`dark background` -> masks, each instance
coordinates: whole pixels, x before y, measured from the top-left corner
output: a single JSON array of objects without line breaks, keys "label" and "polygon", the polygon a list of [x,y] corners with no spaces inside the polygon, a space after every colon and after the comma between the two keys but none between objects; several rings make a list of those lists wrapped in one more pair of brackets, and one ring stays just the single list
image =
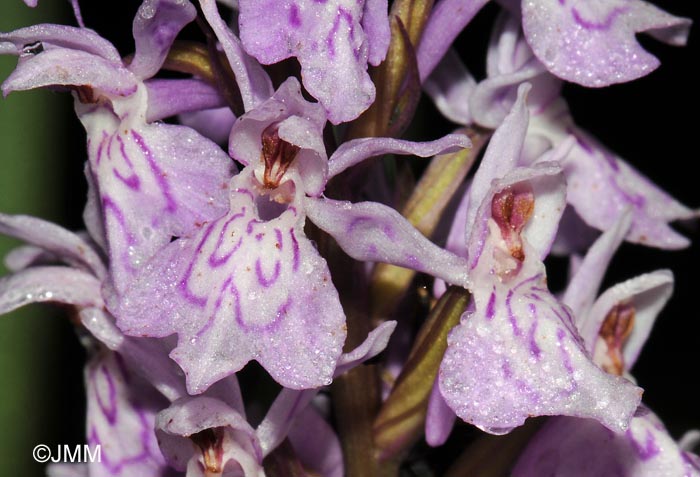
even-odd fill
[{"label": "dark background", "polygon": [[[698,154],[697,108],[699,103],[697,68],[700,50],[697,27],[691,33],[688,48],[673,48],[645,37],[641,38],[643,45],[662,60],[662,66],[650,75],[632,83],[596,90],[567,85],[565,91],[577,123],[684,203],[694,207],[700,206],[697,166]],[[700,313],[697,306],[700,257],[700,234],[695,227],[680,229],[695,242],[689,250],[666,252],[625,244],[615,259],[607,280],[608,284],[661,268],[670,268],[676,276],[676,288],[673,298],[662,313],[634,371],[640,385],[646,389],[644,400],[665,422],[676,438],[688,428],[700,428],[700,407],[695,389],[700,372]],[[42,359],[37,363],[16,362],[13,366],[24,367],[24,372],[41,375],[41,392],[31,402],[19,403],[15,409],[27,413],[27,426],[31,425],[30,447],[14,458],[27,476],[29,468],[39,473],[40,468],[29,459],[32,446],[42,442],[51,446],[84,442],[84,392],[82,382],[83,351],[70,324],[58,312],[41,307],[41,318],[32,319],[32,344]],[[67,95],[54,95],[61,119],[42,130],[28,131],[29,135],[52,134],[60,148],[52,152],[51,160],[60,165],[52,175],[52,180],[61,182],[50,201],[53,209],[44,216],[75,230],[81,228],[81,214],[86,191],[82,170],[85,159],[85,133],[72,112],[72,102]],[[124,56],[132,51],[131,21],[139,2],[131,0],[118,2],[82,1],[83,13],[86,24],[114,43]],[[483,70],[489,27],[497,9],[491,4],[459,39],[459,44],[476,74]],[[653,2],[674,14],[700,20],[697,3],[668,0]],[[0,422],[0,442],[9,441],[21,430],[9,422]],[[0,375],[0,402],[16,383]],[[73,24],[66,2],[62,23]],[[11,212],[26,212],[20,203]],[[8,331],[0,321],[0,336]],[[51,332],[48,342],[39,334]],[[41,6],[34,17],[41,21]],[[0,156],[3,162],[19,159]]]}]

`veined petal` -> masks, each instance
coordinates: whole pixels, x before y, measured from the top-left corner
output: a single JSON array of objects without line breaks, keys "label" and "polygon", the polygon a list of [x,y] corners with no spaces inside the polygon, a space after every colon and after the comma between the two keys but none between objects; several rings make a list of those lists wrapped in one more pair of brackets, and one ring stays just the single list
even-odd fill
[{"label": "veined petal", "polygon": [[[115,47],[109,42],[90,29],[54,24],[39,24],[6,33],[0,33],[0,54],[14,54],[20,56],[24,54],[31,54],[31,51],[36,50],[37,42],[39,42],[42,50],[59,49],[64,49],[80,51],[98,56],[116,65],[121,65],[121,57]],[[27,48],[28,45],[35,48]]]},{"label": "veined petal", "polygon": [[272,83],[268,75],[259,64],[244,51],[240,41],[221,18],[215,0],[199,0],[203,14],[215,33],[222,47],[236,78],[243,102],[245,110],[249,111],[273,95]]},{"label": "veined petal", "polygon": [[471,143],[468,137],[462,134],[449,134],[437,140],[424,142],[417,142],[387,138],[366,138],[356,139],[343,143],[330,158],[329,167],[329,177],[333,177],[364,160],[373,157],[390,154],[412,155],[422,157],[429,157],[439,154],[454,152],[460,149],[471,147]]},{"label": "veined petal", "polygon": [[186,0],[144,0],[138,10],[133,23],[133,34],[135,42],[135,54],[128,68],[139,78],[144,79],[154,76],[160,68],[176,36],[184,26],[194,20],[196,16],[196,8]]},{"label": "veined petal", "polygon": [[466,260],[436,246],[426,238],[395,210],[381,204],[371,202],[355,203],[325,199],[306,198],[304,202],[307,215],[317,226],[332,236],[346,253],[357,260],[363,261],[388,263],[426,273],[445,280],[449,283],[465,286],[469,283]]},{"label": "veined petal", "polygon": [[[314,0],[299,0],[295,2],[287,2],[283,7],[273,0],[241,0],[239,21],[242,41],[247,51],[264,64],[272,64],[290,57],[296,57],[301,65],[301,72],[304,85],[311,95],[318,99],[328,112],[329,120],[335,124],[356,119],[375,99],[375,88],[367,72],[368,58],[376,61],[384,58],[388,44],[389,19],[385,1],[371,0],[367,1],[343,0],[320,1]],[[374,39],[367,34],[380,32],[379,44],[371,47]],[[366,11],[369,17],[365,22],[363,16]],[[380,16],[378,7],[385,8]],[[364,32],[364,25],[370,29]]]},{"label": "veined petal", "polygon": [[[248,168],[232,180],[231,187],[231,209],[227,215],[209,224],[190,238],[182,238],[165,247],[138,275],[127,291],[117,313],[118,324],[127,334],[160,337],[177,332],[179,339],[172,356],[186,372],[189,392],[199,393],[218,380],[239,370],[250,360],[256,358],[281,385],[297,389],[316,387],[329,383],[345,337],[344,314],[326,264],[303,233],[304,215],[291,204],[283,211],[257,190]],[[270,219],[269,214],[276,211],[278,215]]]},{"label": "veined petal", "polygon": [[101,259],[91,245],[78,235],[50,222],[34,217],[19,215],[13,216],[0,214],[0,233],[13,237],[33,245],[53,254],[58,259],[71,265],[93,273],[99,278],[104,278],[106,271]]},{"label": "veined petal", "polygon": [[527,262],[522,269],[531,271],[507,286],[494,282],[491,290],[474,290],[475,312],[463,315],[461,323],[448,336],[448,348],[442,363],[439,376],[440,389],[446,401],[460,418],[490,433],[501,434],[523,424],[527,417],[543,415],[565,415],[593,418],[616,432],[624,432],[640,401],[642,390],[623,378],[607,374],[591,361],[577,332],[570,311],[555,299],[546,288],[543,268],[533,271]]},{"label": "veined petal", "polygon": [[584,2],[549,0],[528,0],[522,2],[523,24],[525,34],[536,55],[552,73],[562,78],[585,86],[598,87],[629,81],[648,74],[659,65],[659,61],[636,42],[635,34],[641,32],[655,32],[654,37],[675,44],[684,44],[691,23],[689,19],[675,17],[646,2],[638,0],[609,0],[593,2]]},{"label": "veined petal", "polygon": [[57,266],[44,266],[40,267],[34,267],[0,278],[0,315],[31,303],[42,302],[54,302],[82,307],[103,306],[100,290],[101,284],[93,275],[73,268]]},{"label": "veined petal", "polygon": [[167,403],[156,391],[136,375],[130,373],[120,355],[102,349],[87,365],[85,375],[87,394],[87,442],[91,449],[101,445],[100,458],[89,464],[90,477],[119,476],[127,477],[132,476],[157,477],[163,475],[167,467],[158,447],[154,430],[156,412]]},{"label": "veined petal", "polygon": [[254,430],[238,412],[217,399],[201,396],[182,398],[158,414],[156,422],[156,432],[161,449],[169,464],[179,471],[187,470],[187,475],[195,477],[209,475],[205,470],[222,475],[224,470],[237,470],[244,477],[265,477],[262,465],[262,454]]},{"label": "veined petal", "polygon": [[[622,214],[613,227],[602,234],[590,248],[571,280],[562,299],[563,303],[570,307],[575,316],[582,317],[588,313],[595,300],[604,277],[613,256],[629,231],[631,224],[632,215],[629,211]],[[578,324],[585,342],[590,343],[581,327],[582,323]]]},{"label": "veined petal", "polygon": [[145,124],[131,118],[122,121],[105,107],[80,114],[90,140],[88,152],[92,175],[96,180],[96,187],[108,245],[113,284],[120,293],[139,267],[174,236],[188,235],[202,227],[204,223],[225,214],[227,185],[234,166],[231,160],[218,146],[187,127],[165,124]]},{"label": "veined petal", "polygon": [[625,307],[632,313],[633,319],[630,332],[621,345],[623,371],[629,371],[636,361],[650,333],[656,318],[672,295],[674,284],[673,274],[668,270],[659,270],[651,273],[644,274],[616,285],[605,291],[598,299],[592,307],[585,320],[579,326],[584,342],[598,364],[601,364],[595,351],[601,327],[614,309],[619,306]]},{"label": "veined petal", "polygon": [[650,412],[642,417],[633,417],[629,430],[623,434],[614,434],[594,421],[568,418],[560,418],[549,420],[530,442],[513,469],[512,477],[540,477],[546,475],[564,475],[572,477],[586,477],[596,475],[617,475],[623,477],[657,477],[662,475],[692,477],[700,477],[700,468],[693,465],[669,434],[657,416]]}]

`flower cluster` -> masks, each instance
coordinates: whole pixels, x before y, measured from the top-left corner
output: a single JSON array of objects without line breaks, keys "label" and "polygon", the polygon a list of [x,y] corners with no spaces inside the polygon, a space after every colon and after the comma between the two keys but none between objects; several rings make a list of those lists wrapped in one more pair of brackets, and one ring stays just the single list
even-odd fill
[{"label": "flower cluster", "polygon": [[[515,476],[573,475],[700,476],[700,459],[690,451],[693,438],[677,443],[641,401],[643,392],[629,372],[673,288],[673,273],[664,269],[629,279],[597,295],[615,251],[625,241],[663,249],[685,248],[690,242],[668,224],[698,216],[575,125],[560,89],[565,80],[592,87],[629,81],[651,72],[659,63],[637,43],[635,33],[645,32],[672,45],[684,45],[690,23],[641,0],[552,0],[502,1],[487,54],[487,77],[477,82],[450,46],[486,1],[440,0],[432,7],[404,0],[238,0],[143,0],[132,23],[134,51],[125,54],[84,24],[77,0],[72,2],[78,27],[43,23],[0,34],[0,53],[19,57],[16,68],[2,84],[3,93],[43,88],[70,93],[87,137],[85,231],[72,232],[36,217],[0,215],[0,232],[27,242],[4,259],[12,273],[0,280],[1,313],[36,301],[70,305],[89,355],[85,370],[88,444],[102,445],[101,462],[50,465],[48,475],[195,476],[391,476],[422,434],[431,447],[446,443],[457,418],[490,434],[506,434],[540,416],[551,416],[526,444],[511,448],[509,471]],[[445,117],[461,127],[455,132],[422,142],[399,138],[411,121],[423,90]],[[571,258],[571,273],[563,295],[551,292],[544,260],[552,253]],[[257,380],[275,381],[277,394],[240,380],[243,368]],[[416,302],[415,274],[435,285],[421,288],[423,306]],[[432,158],[424,173],[417,158]]]}]

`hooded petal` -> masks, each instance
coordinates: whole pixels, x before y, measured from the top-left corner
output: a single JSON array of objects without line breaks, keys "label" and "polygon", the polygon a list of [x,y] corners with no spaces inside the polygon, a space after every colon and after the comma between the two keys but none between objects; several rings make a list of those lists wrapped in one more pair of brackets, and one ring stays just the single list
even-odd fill
[{"label": "hooded petal", "polygon": [[134,476],[155,477],[162,476],[167,467],[158,447],[154,430],[155,413],[167,403],[155,390],[127,369],[124,362],[118,354],[102,350],[88,364],[85,374],[87,393],[87,441],[91,449],[101,445],[100,460],[89,464],[90,477],[121,476],[125,477]]},{"label": "hooded petal", "polygon": [[560,418],[549,420],[530,442],[513,469],[512,477],[540,477],[546,475],[564,475],[572,477],[585,477],[597,475],[613,475],[623,477],[646,477],[673,476],[696,477],[700,476],[700,468],[694,466],[674,441],[658,418],[651,412],[642,417],[633,417],[629,430],[622,434],[613,433],[591,420]]},{"label": "hooded petal", "polygon": [[[205,222],[219,217],[226,212],[226,189],[233,167],[231,160],[218,146],[187,127],[164,124],[147,124],[129,115],[122,121],[106,107],[92,111],[88,110],[79,114],[90,139],[88,147],[91,172],[99,199],[99,205],[107,241],[113,282],[118,292],[122,291],[137,269],[173,236],[189,235]],[[140,110],[128,108],[133,115]],[[137,97],[133,101],[142,101],[146,99]]]},{"label": "hooded petal", "polygon": [[257,359],[276,380],[285,386],[297,389],[315,387],[329,383],[345,337],[344,315],[326,264],[303,232],[304,215],[292,205],[280,212],[279,205],[261,194],[249,168],[232,180],[231,187],[231,209],[227,215],[209,224],[192,237],[179,239],[164,248],[137,276],[115,313],[121,329],[130,335],[163,337],[177,332],[179,339],[172,356],[186,372],[189,392],[199,393],[218,380],[239,370],[251,359]]},{"label": "hooded petal", "polygon": [[659,65],[658,60],[642,48],[636,41],[635,34],[641,32],[650,32],[657,38],[672,44],[681,45],[685,43],[690,25],[690,20],[673,16],[644,1],[636,0],[604,0],[583,2],[551,0],[531,0],[522,2],[523,25],[528,42],[537,56],[551,72],[561,78],[591,87],[600,87],[632,80],[650,73]]},{"label": "hooded petal", "polygon": [[186,0],[144,0],[138,10],[133,23],[133,34],[135,42],[135,54],[128,68],[139,78],[144,79],[154,76],[160,68],[175,38],[183,27],[195,19],[196,15],[196,8]]},{"label": "hooded petal", "polygon": [[620,339],[614,336],[599,337],[602,331],[602,326],[612,313],[616,313],[619,321],[619,314],[631,314],[632,319],[631,330],[628,335],[623,337],[624,343],[614,343],[620,345],[622,354],[621,371],[630,371],[650,333],[656,318],[672,295],[674,282],[673,274],[667,270],[661,270],[639,276],[616,285],[605,291],[598,299],[580,326],[581,334],[589,350],[598,364],[602,366],[606,359],[608,348],[605,341]]},{"label": "hooded petal", "polygon": [[262,454],[254,430],[238,412],[217,399],[199,396],[180,399],[158,414],[156,424],[156,432],[161,449],[169,464],[179,471],[187,470],[187,475],[194,477],[215,474],[222,475],[241,475],[245,477],[265,477],[262,465]]},{"label": "hooded petal", "polygon": [[426,93],[430,96],[438,110],[449,120],[458,124],[465,125],[473,123],[473,117],[469,108],[469,100],[477,84],[476,81],[458,56],[455,50],[450,49],[425,82],[423,86]]},{"label": "hooded petal", "polygon": [[450,283],[466,286],[469,281],[467,274],[467,264],[465,260],[435,245],[426,238],[395,210],[382,204],[367,202],[353,204],[349,202],[320,199],[306,198],[304,203],[307,214],[314,224],[332,236],[346,253],[357,260],[363,261],[388,263],[433,275]]},{"label": "hooded petal", "polygon": [[[311,95],[318,99],[328,112],[329,120],[335,124],[355,119],[375,100],[375,88],[367,72],[367,60],[380,61],[384,58],[388,45],[389,22],[386,1],[370,0],[366,1],[344,0],[319,1],[315,0],[299,0],[281,5],[273,0],[241,0],[239,21],[242,41],[246,50],[263,64],[272,64],[290,57],[296,57],[301,65],[301,72],[304,85]],[[373,44],[375,40],[370,34],[378,34],[377,44]]]}]

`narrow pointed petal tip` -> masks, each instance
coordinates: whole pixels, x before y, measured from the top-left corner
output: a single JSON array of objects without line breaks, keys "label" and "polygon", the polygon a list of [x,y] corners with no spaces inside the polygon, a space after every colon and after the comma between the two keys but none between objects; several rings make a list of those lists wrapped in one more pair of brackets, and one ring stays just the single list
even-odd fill
[{"label": "narrow pointed petal tip", "polygon": [[566,2],[555,0],[527,0],[522,2],[523,26],[528,42],[537,56],[552,73],[566,80],[590,87],[600,87],[633,80],[652,72],[659,64],[659,60],[644,50],[635,39],[635,33],[647,32],[658,39],[676,45],[684,45],[691,22],[689,19],[672,16],[651,4],[640,0],[626,1],[619,0],[602,2]]}]

